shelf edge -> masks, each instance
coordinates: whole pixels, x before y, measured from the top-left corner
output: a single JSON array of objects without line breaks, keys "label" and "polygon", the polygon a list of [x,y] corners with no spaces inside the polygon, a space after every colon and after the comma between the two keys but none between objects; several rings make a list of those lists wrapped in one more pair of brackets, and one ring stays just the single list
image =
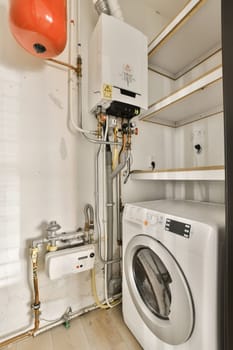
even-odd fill
[{"label": "shelf edge", "polygon": [[139,170],[135,170],[131,172],[131,180],[158,180],[189,181],[224,181],[225,177],[225,173],[224,166],[219,165],[217,166],[197,167],[193,168],[189,168],[167,169],[161,169],[153,171]]}]

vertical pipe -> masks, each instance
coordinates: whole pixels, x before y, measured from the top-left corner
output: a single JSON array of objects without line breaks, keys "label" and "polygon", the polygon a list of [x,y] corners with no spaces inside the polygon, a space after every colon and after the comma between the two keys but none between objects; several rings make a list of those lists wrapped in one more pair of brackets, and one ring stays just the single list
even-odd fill
[{"label": "vertical pipe", "polygon": [[11,338],[7,340],[0,343],[0,348],[5,347],[17,341],[25,339],[34,335],[35,332],[39,330],[40,320],[39,318],[40,314],[40,307],[39,294],[38,277],[37,273],[38,267],[38,249],[39,248],[36,247],[32,248],[32,256],[31,254],[32,262],[33,279],[34,293],[34,303],[32,307],[34,311],[34,328],[19,335]]},{"label": "vertical pipe", "polygon": [[78,55],[77,60],[77,65],[78,69],[77,76],[77,81],[78,103],[78,115],[77,119],[78,121],[78,125],[81,129],[83,128],[82,123],[83,125],[82,116],[82,59],[80,55]]},{"label": "vertical pipe", "polygon": [[121,179],[120,172],[116,177],[116,199],[117,223],[117,241],[119,245],[121,245],[122,237],[121,220],[121,196],[120,187],[121,189],[120,183]]},{"label": "vertical pipe", "polygon": [[[106,147],[106,189],[107,221],[107,260],[112,260],[113,258],[113,180],[111,175],[112,173],[112,153],[110,147]],[[107,275],[108,285],[112,277],[112,265],[108,266],[107,267]]]},{"label": "vertical pipe", "polygon": [[32,306],[32,307],[34,311],[34,328],[33,333],[37,331],[39,329],[40,321],[39,317],[40,315],[40,305],[39,294],[38,277],[37,273],[38,269],[38,248],[33,248],[34,252],[32,252],[32,262],[33,276],[34,296],[34,303]]}]

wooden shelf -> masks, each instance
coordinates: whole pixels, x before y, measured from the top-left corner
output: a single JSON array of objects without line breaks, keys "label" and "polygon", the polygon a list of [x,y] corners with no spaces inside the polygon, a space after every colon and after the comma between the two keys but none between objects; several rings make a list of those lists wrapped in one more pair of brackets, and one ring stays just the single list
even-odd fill
[{"label": "wooden shelf", "polygon": [[177,79],[197,64],[208,57],[213,54],[221,48],[221,0],[190,0],[184,8],[169,24],[150,44],[148,49],[149,61],[149,67],[158,71],[168,76],[173,79]]},{"label": "wooden shelf", "polygon": [[222,67],[220,66],[215,69],[207,73],[201,77],[159,101],[149,106],[148,110],[143,113],[140,118],[141,120],[174,127],[178,127],[193,121],[199,120],[223,111],[222,77]]},{"label": "wooden shelf", "polygon": [[131,171],[131,180],[164,180],[187,181],[224,181],[225,175],[224,166],[208,166],[206,167],[185,168],[171,169],[162,169],[151,171],[137,170]]}]

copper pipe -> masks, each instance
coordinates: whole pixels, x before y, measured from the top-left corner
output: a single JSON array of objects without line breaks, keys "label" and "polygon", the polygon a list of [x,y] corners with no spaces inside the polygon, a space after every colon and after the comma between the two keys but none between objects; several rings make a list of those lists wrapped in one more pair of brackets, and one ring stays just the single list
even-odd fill
[{"label": "copper pipe", "polygon": [[50,58],[46,60],[52,62],[53,62],[53,63],[61,65],[66,67],[70,69],[75,71],[78,75],[79,71],[79,68],[65,62],[61,61],[51,58]]},{"label": "copper pipe", "polygon": [[34,305],[32,306],[34,309],[34,326],[33,333],[39,329],[40,319],[39,321],[40,309],[39,293],[38,280],[37,272],[38,266],[37,261],[35,262],[33,262],[33,275],[34,293]]},{"label": "copper pipe", "polygon": [[35,323],[35,326],[33,330],[33,334],[32,334],[33,336],[35,332],[39,330],[40,320],[39,318],[40,314],[40,310],[38,309],[39,310],[35,310],[34,314],[35,318],[34,325]]},{"label": "copper pipe", "polygon": [[39,289],[38,282],[37,269],[38,271],[38,253],[37,248],[34,248],[34,256],[32,252],[32,258],[33,264],[32,269],[33,267],[33,275],[34,295],[34,303],[32,306],[34,310],[34,328],[26,332],[11,338],[7,340],[0,343],[0,348],[5,347],[17,341],[25,339],[34,335],[35,332],[38,331],[40,323],[40,318],[39,320],[40,312]]},{"label": "copper pipe", "polygon": [[37,269],[37,263],[33,263],[33,283],[34,287],[35,299],[35,304],[38,305],[39,303],[39,297],[38,284]]},{"label": "copper pipe", "polygon": [[14,337],[0,343],[0,348],[5,347],[17,341],[25,339],[31,336],[32,336],[32,330],[31,330],[27,332]]}]

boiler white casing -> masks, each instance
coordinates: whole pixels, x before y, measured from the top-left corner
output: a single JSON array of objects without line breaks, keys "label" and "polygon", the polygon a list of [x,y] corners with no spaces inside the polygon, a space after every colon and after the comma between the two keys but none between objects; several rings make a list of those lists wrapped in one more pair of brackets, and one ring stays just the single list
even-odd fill
[{"label": "boiler white casing", "polygon": [[112,101],[121,102],[145,109],[148,107],[148,68],[147,43],[147,37],[138,30],[124,22],[112,16],[107,15],[103,13],[100,17],[94,30],[90,41],[89,52],[89,109],[92,113],[99,105],[105,109],[109,107]]}]

